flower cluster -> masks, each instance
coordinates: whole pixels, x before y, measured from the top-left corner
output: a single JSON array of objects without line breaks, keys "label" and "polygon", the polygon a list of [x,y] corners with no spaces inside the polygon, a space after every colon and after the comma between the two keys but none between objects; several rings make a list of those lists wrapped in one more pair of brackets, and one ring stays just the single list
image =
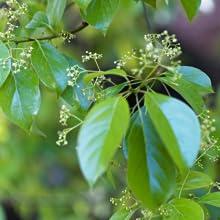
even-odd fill
[{"label": "flower cluster", "polygon": [[30,61],[31,55],[33,48],[33,47],[29,46],[31,47],[25,48],[15,48],[11,49],[12,51],[15,50],[21,50],[21,51],[18,56],[19,57],[12,57],[10,58],[12,62],[12,71],[13,73],[17,73],[21,71],[23,69],[27,69],[28,67],[28,65]]},{"label": "flower cluster", "polygon": [[128,52],[120,59],[114,62],[116,64],[116,68],[120,68],[124,67],[130,62],[134,63],[135,62],[137,66],[131,69],[132,74],[135,75],[140,75],[146,71],[147,69],[152,68],[156,65],[177,66],[180,64],[180,61],[175,59],[181,54],[181,48],[179,43],[178,43],[175,35],[169,35],[167,31],[165,31],[159,34],[148,34],[144,36],[145,41],[146,43],[144,48],[142,49],[134,50],[130,52]]},{"label": "flower cluster", "polygon": [[71,42],[75,37],[75,35],[69,32],[63,31],[60,33],[60,36],[61,38],[69,43],[71,43]]},{"label": "flower cluster", "polygon": [[7,0],[6,3],[8,6],[7,10],[5,7],[4,12],[4,14],[7,18],[6,28],[7,27],[5,32],[0,32],[0,39],[7,40],[9,40],[15,37],[15,36],[13,33],[16,28],[18,28],[18,26],[16,24],[17,21],[20,16],[24,15],[27,11],[27,5],[23,3],[23,4],[18,3],[16,0]]},{"label": "flower cluster", "polygon": [[110,201],[114,206],[118,206],[124,208],[125,210],[130,211],[138,205],[138,203],[134,198],[130,191],[126,189],[122,191],[121,196],[120,198],[111,198]]},{"label": "flower cluster", "polygon": [[67,69],[67,76],[69,77],[68,84],[70,86],[75,86],[77,82],[77,80],[82,73],[86,72],[87,71],[78,65],[75,65]]},{"label": "flower cluster", "polygon": [[[68,134],[72,131],[78,127],[82,124],[82,120],[78,117],[72,113],[71,112],[69,108],[68,109],[66,105],[62,105],[61,107],[59,121],[61,125],[66,127],[68,128],[64,128],[63,130],[59,131],[58,132],[58,140],[56,142],[57,145],[60,146],[64,146],[68,144],[67,137]],[[70,118],[72,118],[76,119],[77,123],[72,126],[73,127],[67,127],[69,123],[67,123]]]},{"label": "flower cluster", "polygon": [[93,53],[88,51],[86,51],[86,55],[83,55],[82,57],[82,61],[83,63],[91,60],[96,61],[102,58],[102,54]]},{"label": "flower cluster", "polygon": [[215,120],[211,118],[209,109],[199,116],[201,121],[202,138],[201,145],[201,154],[199,158],[197,160],[197,165],[202,168],[203,168],[203,164],[202,161],[203,157],[205,157],[209,159],[210,161],[215,162],[219,159],[220,155],[220,147],[218,143],[218,139],[217,138],[213,136],[213,133],[216,129],[214,125],[215,121]]}]

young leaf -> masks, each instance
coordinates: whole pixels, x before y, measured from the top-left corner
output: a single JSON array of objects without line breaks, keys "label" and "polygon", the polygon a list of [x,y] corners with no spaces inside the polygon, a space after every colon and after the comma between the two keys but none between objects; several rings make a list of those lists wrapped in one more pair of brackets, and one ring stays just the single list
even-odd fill
[{"label": "young leaf", "polygon": [[200,139],[201,135],[199,122],[194,112],[184,103],[174,98],[163,95],[156,93],[148,92],[145,97],[145,104],[147,107],[149,115],[152,120],[155,127],[165,146],[171,157],[176,164],[180,170],[184,172],[185,169],[192,167],[199,151],[200,147]]},{"label": "young leaf", "polygon": [[45,13],[40,11],[38,12],[36,12],[33,17],[32,19],[26,26],[27,29],[33,29],[41,27],[48,27],[48,23],[49,23],[48,19]]},{"label": "young leaf", "polygon": [[175,190],[175,167],[173,163],[165,149],[148,115],[145,111],[145,107],[141,110],[136,112],[132,118],[130,127],[125,140],[125,144],[128,149],[128,185],[138,200],[140,200],[146,208],[155,208],[160,206],[164,202],[168,200]]},{"label": "young leaf", "polygon": [[127,75],[125,71],[120,69],[110,69],[112,70],[105,71],[101,71],[93,73],[92,73],[85,75],[84,80],[85,83],[88,83],[95,78],[100,76],[107,75],[114,75],[123,77],[127,77],[125,76]]},{"label": "young leaf", "polygon": [[113,86],[109,87],[103,90],[103,92],[105,95],[105,96],[109,97],[114,96],[118,94],[127,86],[127,82],[126,82]]},{"label": "young leaf", "polygon": [[36,116],[39,110],[41,101],[40,94],[39,86],[39,82],[37,76],[30,70],[23,70],[20,72],[12,75],[8,77],[8,78],[4,84],[0,89],[0,100],[1,106],[4,112],[10,120],[28,132],[31,127],[34,116]]},{"label": "young leaf", "polygon": [[122,138],[125,133],[128,126],[129,120],[129,107],[125,99],[121,97],[116,97],[112,98],[109,98],[97,104],[91,109],[86,118],[80,130],[78,138],[78,143],[77,152],[81,168],[84,175],[91,187],[96,181],[106,170],[115,153],[121,142]]},{"label": "young leaf", "polygon": [[124,209],[120,209],[115,213],[113,215],[109,220],[130,220],[132,216],[134,213],[134,211],[132,211]]},{"label": "young leaf", "polygon": [[100,0],[92,0],[88,6],[86,10],[83,14],[84,19],[91,25],[95,27],[95,28],[104,32],[105,34],[107,31],[108,27],[109,27],[118,8],[119,4],[119,0],[104,0],[106,1]]},{"label": "young leaf", "polygon": [[45,11],[47,11],[47,15],[49,22],[50,25],[54,27],[55,27],[59,24],[62,19],[66,5],[67,0],[48,0],[47,10]]},{"label": "young leaf", "polygon": [[192,20],[194,17],[198,12],[199,8],[201,4],[201,0],[181,0],[182,5],[187,15],[189,20]]},{"label": "young leaf", "polygon": [[[11,63],[10,58],[8,61],[7,59],[10,57],[9,51],[8,49],[3,42],[0,41],[0,88],[3,85],[7,78],[10,72],[11,68]],[[5,60],[7,61],[5,62],[4,62]]]},{"label": "young leaf", "polygon": [[172,211],[168,217],[164,217],[164,220],[204,220],[205,218],[203,210],[201,206],[197,203],[192,200],[182,198],[180,199],[175,199],[170,202],[171,208]]},{"label": "young leaf", "polygon": [[210,193],[203,196],[199,199],[199,202],[202,203],[210,205],[217,207],[219,207],[220,209],[220,192],[213,192],[215,193]]},{"label": "young leaf", "polygon": [[[211,82],[209,78],[205,73],[198,69],[193,67],[185,66],[181,66],[183,67],[178,68],[173,71],[175,73],[169,73],[169,72],[164,76],[166,77],[161,77],[160,80],[168,85],[175,90],[185,98],[186,100],[193,108],[197,113],[201,113],[204,109],[205,105],[202,96],[213,92]],[[173,74],[180,74],[180,77],[179,77],[173,81]]]},{"label": "young leaf", "polygon": [[209,187],[209,186],[214,183],[213,182],[211,178],[207,175],[201,172],[195,171],[191,171],[184,185],[183,191],[184,190],[192,190],[196,189]]},{"label": "young leaf", "polygon": [[31,56],[33,66],[41,81],[49,88],[58,91],[58,93],[61,93],[66,88],[68,79],[67,77],[66,70],[69,66],[67,61],[65,57],[57,51],[58,50],[48,43],[41,43],[37,42],[33,44],[32,58]]}]

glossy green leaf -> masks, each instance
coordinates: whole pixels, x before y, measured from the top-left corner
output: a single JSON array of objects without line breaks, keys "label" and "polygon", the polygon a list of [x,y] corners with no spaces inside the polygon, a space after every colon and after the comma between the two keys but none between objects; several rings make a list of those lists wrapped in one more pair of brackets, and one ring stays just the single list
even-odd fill
[{"label": "glossy green leaf", "polygon": [[172,211],[171,210],[171,214],[167,217],[164,217],[164,220],[204,220],[205,218],[203,210],[201,206],[197,203],[192,200],[182,198],[180,199],[175,199],[170,202],[171,207],[170,207]]},{"label": "glossy green leaf", "polygon": [[26,26],[27,29],[33,29],[41,27],[48,27],[48,23],[49,23],[48,19],[45,13],[40,11],[38,12],[36,12],[33,17],[32,19]]},{"label": "glossy green leaf", "polygon": [[85,10],[89,4],[92,0],[75,0],[74,2],[83,10]]},{"label": "glossy green leaf", "polygon": [[122,138],[125,133],[128,126],[129,120],[129,108],[128,104],[124,98],[120,97],[113,98],[109,98],[97,104],[91,109],[86,118],[80,130],[78,138],[78,143],[77,152],[80,164],[81,169],[85,177],[90,185],[93,185],[96,181],[106,170],[115,153],[121,142]]},{"label": "glossy green leaf", "polygon": [[[209,78],[205,73],[198,69],[193,67],[185,66],[180,67],[180,68],[173,70],[173,73],[168,73],[164,76],[166,77],[161,77],[160,80],[168,85],[179,93],[190,104],[197,113],[201,113],[204,110],[205,106],[202,95],[203,96],[213,92],[211,82]],[[174,74],[179,74],[181,75],[177,79],[173,80],[174,76]]]},{"label": "glossy green leaf", "polygon": [[184,185],[183,190],[192,190],[196,189],[209,187],[209,186],[214,183],[213,182],[211,178],[206,174],[201,172],[195,171],[191,171],[187,178],[187,179]]},{"label": "glossy green leaf", "polygon": [[153,92],[148,92],[145,97],[145,104],[147,107],[150,116],[157,131],[170,155],[180,170],[184,172],[185,169],[192,167],[194,163],[200,148],[200,141],[201,135],[199,122],[197,117],[193,111],[184,103],[174,98]]},{"label": "glossy green leaf", "polygon": [[86,10],[83,14],[84,19],[91,25],[95,27],[95,28],[104,32],[105,34],[107,31],[108,27],[109,27],[118,8],[119,4],[119,0],[104,0],[106,1],[100,0],[92,0],[88,6]]},{"label": "glossy green leaf", "polygon": [[11,63],[10,58],[3,66],[3,63],[6,59],[10,57],[10,54],[8,49],[4,43],[0,41],[0,88],[3,85],[7,78],[10,72],[11,68]]},{"label": "glossy green leaf", "polygon": [[66,88],[68,79],[67,77],[66,70],[69,66],[69,65],[66,59],[63,55],[59,53],[57,49],[50,44],[48,43],[41,43],[37,42],[33,44],[32,58],[31,56],[33,66],[41,81],[49,88],[58,91],[58,93],[61,93]]},{"label": "glossy green leaf", "polygon": [[105,96],[109,97],[114,96],[120,93],[127,85],[126,81],[125,83],[123,83],[113,86],[107,88],[103,90],[103,92],[105,95]]},{"label": "glossy green leaf", "polygon": [[37,77],[32,70],[23,70],[20,72],[9,76],[7,80],[4,85],[0,89],[0,100],[1,106],[4,112],[12,122],[16,124],[25,130],[28,131],[32,125],[33,119],[37,114],[39,110],[41,101],[40,94],[39,86],[39,82]]},{"label": "glossy green leaf", "polygon": [[132,118],[130,127],[126,137],[125,144],[128,149],[128,185],[137,199],[141,201],[146,208],[155,208],[160,206],[164,202],[168,200],[175,190],[175,171],[175,167],[170,157],[166,151],[164,146],[157,133],[148,115],[143,107],[143,109],[135,113]]},{"label": "glossy green leaf", "polygon": [[46,11],[49,22],[49,23],[51,26],[55,26],[55,27],[59,24],[62,19],[66,5],[67,0],[48,0],[47,10]]},{"label": "glossy green leaf", "polygon": [[109,220],[130,220],[132,216],[134,213],[134,211],[132,211],[124,209],[119,209],[118,211],[113,214]]},{"label": "glossy green leaf", "polygon": [[201,0],[181,0],[182,5],[186,13],[189,20],[192,20],[196,15],[198,12],[199,8],[201,4]]},{"label": "glossy green leaf", "polygon": [[95,78],[98,77],[105,75],[114,75],[123,77],[127,77],[125,76],[127,75],[125,71],[121,69],[110,69],[112,70],[105,71],[101,71],[93,73],[92,73],[85,75],[84,79],[85,83],[88,83]]},{"label": "glossy green leaf", "polygon": [[210,205],[217,207],[219,207],[220,209],[220,192],[213,192],[215,193],[210,193],[203,196],[199,199],[199,202],[202,203]]}]

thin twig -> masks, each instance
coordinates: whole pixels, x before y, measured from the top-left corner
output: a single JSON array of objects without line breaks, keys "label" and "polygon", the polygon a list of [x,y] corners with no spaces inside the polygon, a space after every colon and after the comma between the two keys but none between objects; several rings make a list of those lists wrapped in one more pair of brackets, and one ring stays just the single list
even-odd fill
[{"label": "thin twig", "polygon": [[[34,41],[38,40],[39,41],[46,40],[50,40],[62,37],[59,35],[61,34],[56,34],[54,35],[47,36],[36,38],[29,38],[18,40],[12,40],[13,42],[17,44],[21,43],[25,43]],[[72,34],[75,34],[86,28],[88,25],[88,23],[83,21],[77,28],[69,32]]]}]

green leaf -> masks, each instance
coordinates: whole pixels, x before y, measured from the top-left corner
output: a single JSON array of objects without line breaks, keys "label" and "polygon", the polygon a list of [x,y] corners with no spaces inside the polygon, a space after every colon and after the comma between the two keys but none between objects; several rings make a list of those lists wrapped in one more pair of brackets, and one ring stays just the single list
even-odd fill
[{"label": "green leaf", "polygon": [[124,83],[123,83],[113,86],[107,88],[103,90],[103,93],[106,95],[104,96],[110,97],[114,96],[118,94],[127,86],[127,82],[126,82]]},{"label": "green leaf", "polygon": [[102,31],[106,34],[107,30],[109,27],[118,8],[119,4],[119,0],[104,0],[106,1],[100,0],[92,0],[88,6],[86,10],[83,14],[84,19],[91,25],[93,26],[97,29]]},{"label": "green leaf", "polygon": [[157,4],[157,0],[144,0],[142,1],[149,5],[153,7],[154,8],[156,8]]},{"label": "green leaf", "polygon": [[190,171],[190,173],[188,177],[187,178],[186,182],[185,182],[183,190],[192,190],[196,189],[209,187],[209,186],[214,183],[213,182],[211,178],[206,174],[201,172],[195,171]]},{"label": "green leaf", "polygon": [[67,77],[66,70],[69,66],[67,61],[65,57],[61,54],[58,51],[58,50],[48,43],[41,43],[37,42],[33,44],[32,58],[31,56],[33,66],[41,81],[49,88],[58,91],[58,93],[61,93],[66,88],[68,79]]},{"label": "green leaf", "polygon": [[141,108],[143,109],[134,114],[132,118],[130,127],[125,140],[125,144],[128,149],[128,185],[129,187],[137,198],[139,200],[143,203],[146,208],[155,208],[160,206],[164,202],[168,200],[175,190],[175,181],[176,173],[175,167],[170,158],[151,121],[148,114],[145,112],[145,108]]},{"label": "green leaf", "polygon": [[74,2],[83,10],[85,10],[91,1],[92,0],[75,0]]},{"label": "green leaf", "polygon": [[122,138],[125,133],[128,126],[129,120],[129,107],[125,99],[121,97],[116,97],[112,98],[109,98],[97,104],[91,109],[86,118],[80,130],[78,138],[78,144],[77,151],[80,164],[83,173],[89,184],[93,185],[96,181],[106,170],[115,153],[121,142]]},{"label": "green leaf", "polygon": [[220,209],[220,192],[213,192],[215,193],[210,193],[203,196],[199,199],[199,202],[202,203],[210,205],[217,207],[219,207]]},{"label": "green leaf", "polygon": [[38,12],[36,12],[33,17],[32,19],[26,26],[27,29],[33,29],[41,27],[48,27],[48,23],[49,23],[48,19],[45,13],[40,11]]},{"label": "green leaf", "polygon": [[192,167],[199,151],[200,147],[200,141],[201,135],[199,122],[197,117],[193,111],[184,103],[174,98],[153,92],[148,92],[145,97],[145,104],[147,107],[150,116],[156,129],[164,144],[171,157],[178,167],[182,173],[188,168]]},{"label": "green leaf", "polygon": [[30,70],[23,70],[20,72],[9,76],[7,80],[4,85],[0,89],[0,100],[1,106],[4,112],[10,120],[22,128],[27,131],[30,129],[34,118],[37,114],[39,110],[41,101],[40,94],[39,86],[39,82],[37,76]]},{"label": "green leaf", "polygon": [[66,5],[67,0],[48,0],[47,9],[46,11],[49,22],[50,25],[55,27],[59,24],[62,19]]},{"label": "green leaf", "polygon": [[110,69],[112,70],[105,71],[101,71],[93,73],[92,73],[85,75],[84,80],[85,83],[88,83],[95,78],[100,76],[107,75],[114,75],[119,76],[126,77],[127,75],[125,71],[120,69]]},{"label": "green leaf", "polygon": [[194,17],[198,12],[199,8],[201,4],[201,0],[181,0],[182,5],[187,15],[189,20],[192,20]]},{"label": "green leaf", "polygon": [[[209,78],[205,73],[198,69],[193,67],[186,66],[182,66],[182,67],[172,70],[173,73],[168,72],[165,76],[166,77],[161,77],[160,80],[168,85],[179,93],[190,104],[197,113],[201,113],[204,110],[205,106],[202,96],[213,92],[211,82]],[[177,77],[174,82],[175,73],[176,74],[180,74],[180,77]]]},{"label": "green leaf", "polygon": [[205,218],[203,210],[200,205],[192,200],[182,198],[180,199],[175,199],[170,202],[172,212],[168,217],[164,217],[164,220],[204,220]]},{"label": "green leaf", "polygon": [[3,66],[3,63],[6,59],[10,57],[10,54],[8,49],[3,42],[0,41],[0,88],[3,85],[7,78],[10,73],[11,67],[11,63],[10,58]]},{"label": "green leaf", "polygon": [[124,209],[120,209],[115,213],[114,213],[112,217],[111,216],[110,220],[127,220],[131,219],[131,218],[134,213],[134,211],[132,211]]}]

